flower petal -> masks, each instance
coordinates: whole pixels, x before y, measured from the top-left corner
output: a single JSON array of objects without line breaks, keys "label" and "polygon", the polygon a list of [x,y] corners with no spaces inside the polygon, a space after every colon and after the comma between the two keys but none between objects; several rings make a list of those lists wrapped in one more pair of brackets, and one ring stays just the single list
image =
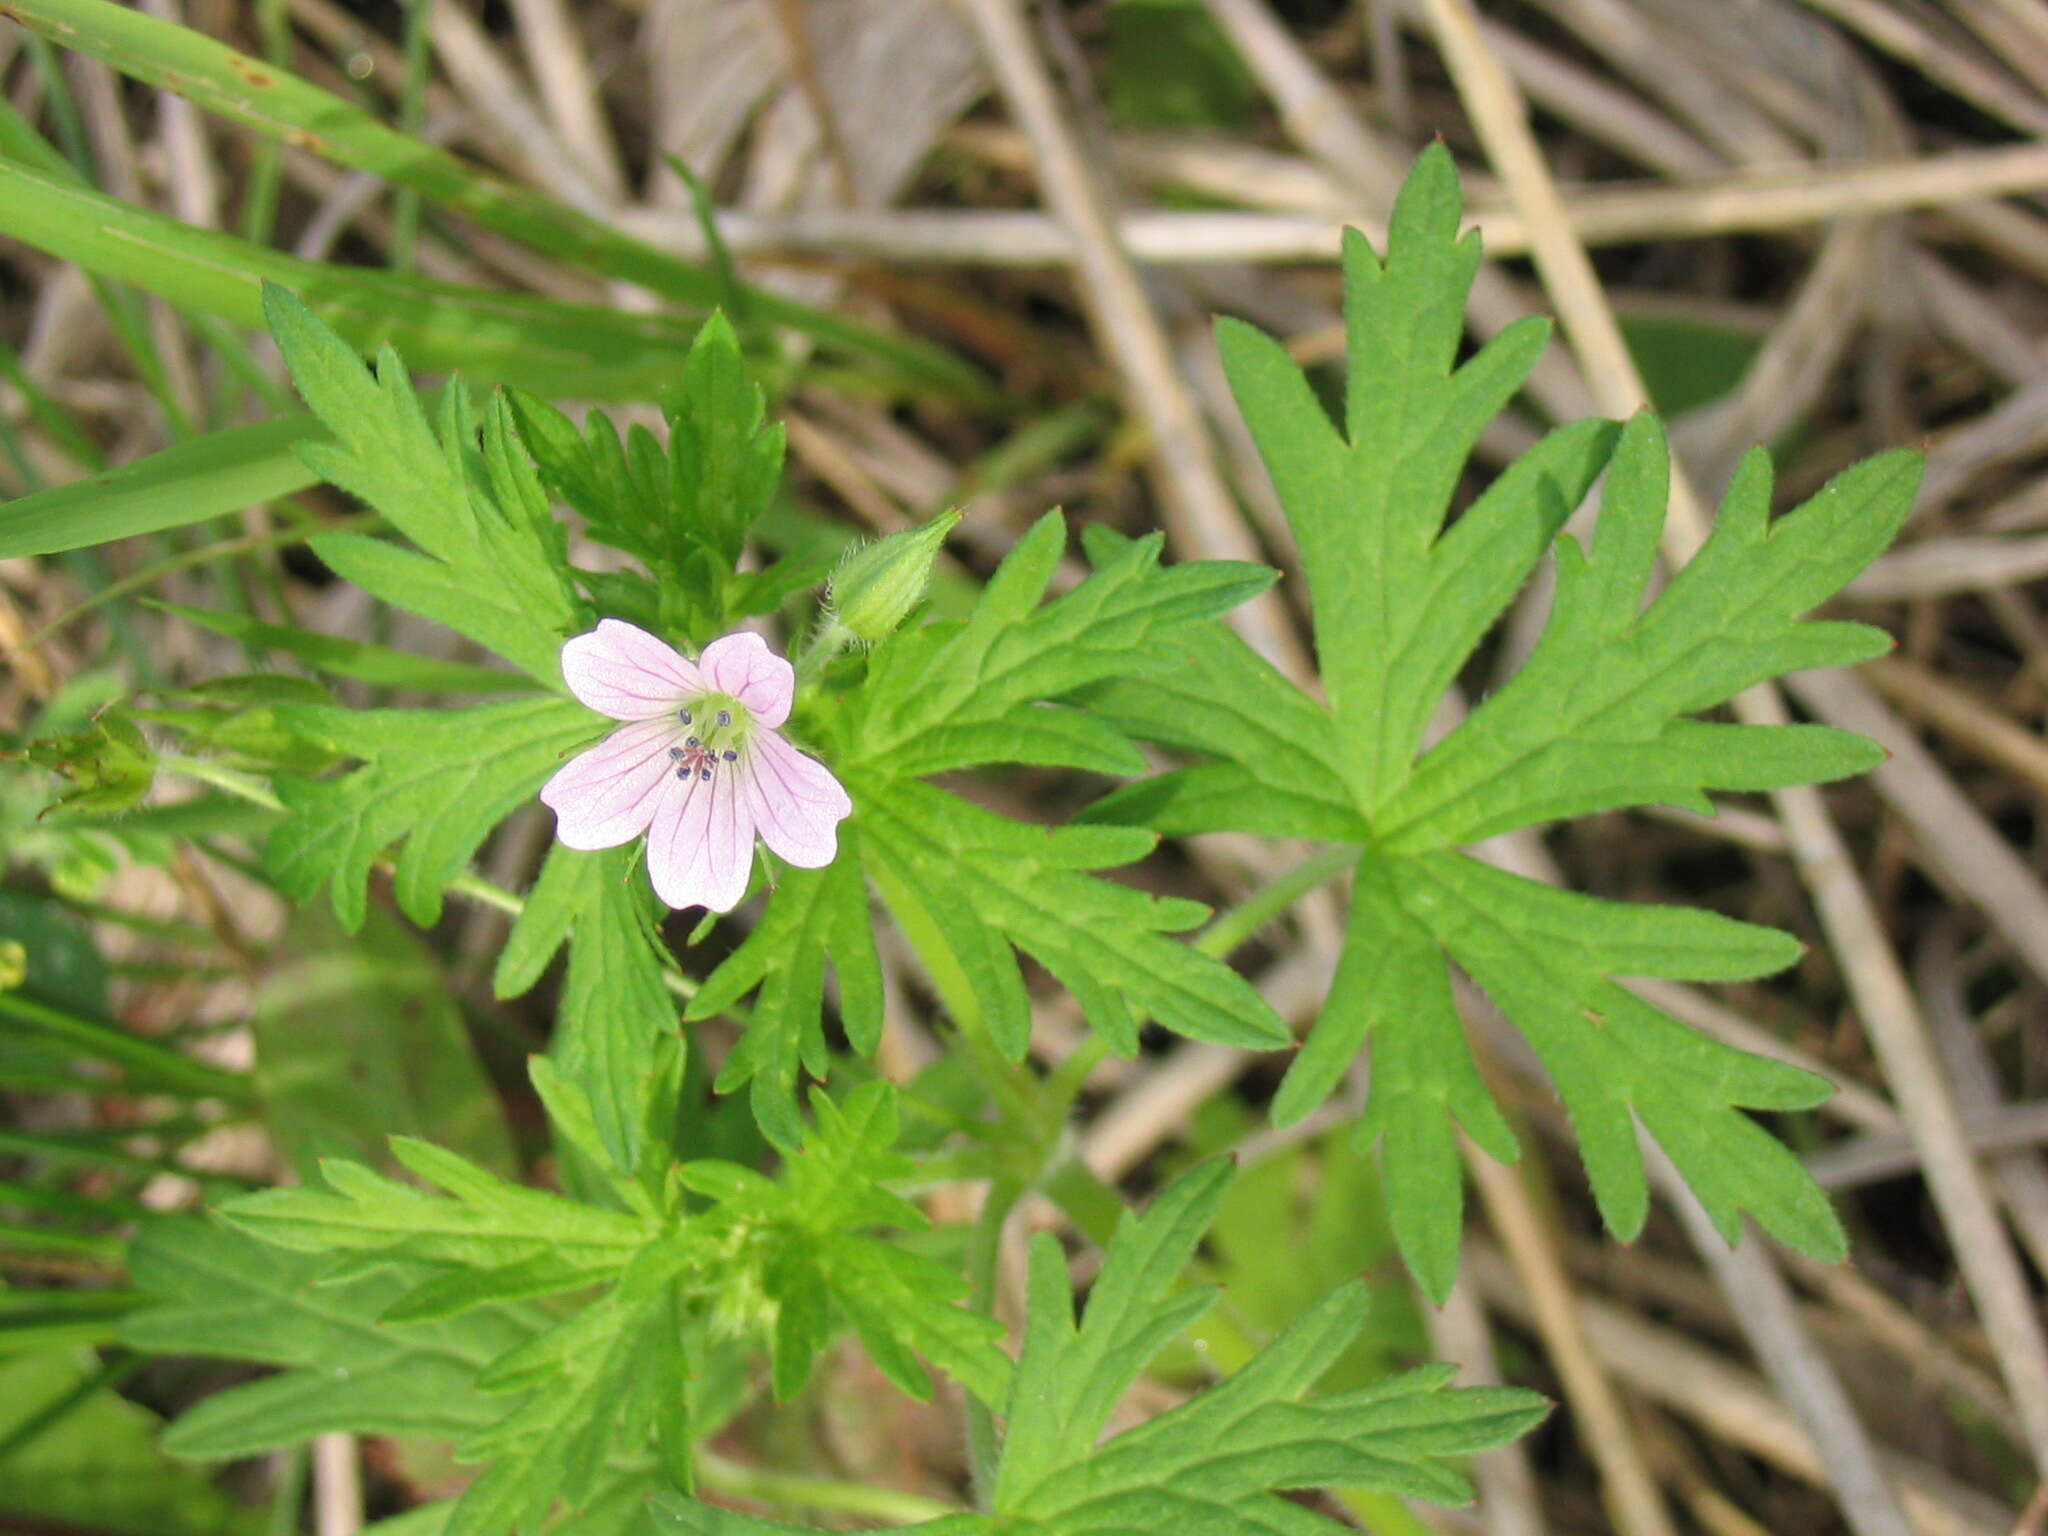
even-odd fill
[{"label": "flower petal", "polygon": [[655,636],[621,620],[605,619],[591,632],[573,638],[563,645],[561,664],[564,678],[573,694],[588,707],[621,721],[648,720],[678,709],[684,699],[703,690],[697,667]]},{"label": "flower petal", "polygon": [[676,739],[676,721],[665,717],[626,724],[599,743],[570,760],[543,786],[539,797],[557,813],[557,837],[568,847],[585,850],[608,848],[628,841],[647,829],[661,798],[662,783],[674,771],[666,750]]},{"label": "flower petal", "polygon": [[794,669],[788,661],[774,654],[760,635],[751,631],[739,631],[711,642],[702,653],[699,665],[708,688],[737,697],[758,725],[775,728],[787,720],[794,693]]},{"label": "flower petal", "polygon": [[658,896],[672,909],[700,905],[717,912],[730,911],[744,895],[752,869],[754,828],[734,773],[720,770],[709,781],[697,778],[677,783],[655,814],[647,843],[649,874]]},{"label": "flower petal", "polygon": [[771,850],[793,866],[817,869],[830,863],[836,855],[836,824],[850,814],[853,806],[841,785],[824,765],[796,750],[773,731],[756,730],[737,766],[744,770],[746,804],[756,831]]}]

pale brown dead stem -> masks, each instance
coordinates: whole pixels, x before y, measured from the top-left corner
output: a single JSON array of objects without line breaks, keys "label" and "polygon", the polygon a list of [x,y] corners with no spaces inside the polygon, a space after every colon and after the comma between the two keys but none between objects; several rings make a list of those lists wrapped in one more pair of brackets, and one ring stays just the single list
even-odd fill
[{"label": "pale brown dead stem", "polygon": [[1903,656],[1892,656],[1864,664],[1863,675],[1911,716],[1931,725],[1966,750],[2015,774],[2041,795],[2048,798],[2048,743],[2037,733],[2015,723],[2005,713]]},{"label": "pale brown dead stem", "polygon": [[579,32],[564,0],[512,0],[512,11],[527,64],[536,81],[546,111],[560,140],[607,203],[618,204],[628,196],[625,174]]},{"label": "pale brown dead stem", "polygon": [[[1490,1536],[1546,1536],[1547,1530],[1535,1475],[1520,1442],[1472,1458],[1471,1474],[1479,1492],[1480,1513]],[[1460,1278],[1440,1308],[1422,1308],[1434,1356],[1460,1363],[1460,1386],[1499,1385],[1502,1380],[1485,1311],[1469,1278]]]},{"label": "pale brown dead stem", "polygon": [[[1816,165],[1729,174],[1703,185],[1576,189],[1563,203],[1565,220],[1587,245],[1599,246],[1796,229],[1860,214],[1953,206],[2048,189],[2048,145],[2030,144],[1887,162]],[[717,214],[720,237],[737,256],[866,256],[902,261],[1011,267],[1062,265],[1080,260],[1077,240],[1061,219],[1015,210],[801,210],[771,213],[725,209]],[[1352,212],[1131,211],[1113,221],[1117,240],[1136,262],[1159,265],[1235,262],[1294,263],[1327,261],[1347,225],[1381,238],[1385,204],[1364,201]],[[622,228],[683,255],[700,256],[706,251],[702,229],[693,214],[636,207],[616,214]],[[1493,257],[1523,255],[1531,250],[1531,232],[1515,209],[1475,199],[1469,215]]]},{"label": "pale brown dead stem", "polygon": [[1489,1218],[1529,1296],[1532,1321],[1557,1372],[1586,1449],[1600,1468],[1603,1497],[1618,1529],[1630,1536],[1676,1536],[1676,1531],[1620,1399],[1583,1333],[1570,1280],[1550,1226],[1540,1215],[1523,1182],[1524,1174],[1499,1163],[1460,1137],[1465,1163]]},{"label": "pale brown dead stem", "polygon": [[[1716,1353],[1608,1303],[1581,1295],[1574,1305],[1585,1338],[1603,1365],[1635,1391],[1684,1415],[1720,1439],[1806,1481],[1826,1486],[1829,1472],[1806,1429],[1761,1380]],[[1927,1463],[1891,1450],[1879,1454],[1887,1473],[1896,1481],[1904,1509],[1921,1536],[2005,1536],[2011,1513]],[[1526,1323],[1534,1323],[1534,1306],[1505,1257],[1489,1244],[1473,1241],[1465,1256],[1467,1274],[1487,1303]]]}]

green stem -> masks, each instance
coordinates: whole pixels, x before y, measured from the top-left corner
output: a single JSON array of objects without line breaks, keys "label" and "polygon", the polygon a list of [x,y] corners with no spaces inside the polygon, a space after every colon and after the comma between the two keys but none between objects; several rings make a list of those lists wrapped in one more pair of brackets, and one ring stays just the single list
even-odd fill
[{"label": "green stem", "polygon": [[72,1385],[52,1400],[20,1421],[0,1439],[0,1463],[47,1432],[103,1391],[112,1391],[136,1374],[147,1362],[147,1356],[126,1351],[114,1351],[99,1370]]},{"label": "green stem", "polygon": [[[1007,1179],[992,1181],[969,1237],[966,1254],[971,1310],[993,1316],[1002,1230],[1023,1191],[1021,1186]],[[992,1508],[1000,1453],[991,1410],[970,1392],[965,1397],[971,1482],[977,1508],[985,1512]]]},{"label": "green stem", "polygon": [[157,767],[161,770],[208,784],[237,797],[277,812],[284,811],[283,803],[260,777],[204,759],[164,752],[157,759]]},{"label": "green stem", "polygon": [[1278,916],[1311,891],[1354,867],[1361,851],[1355,846],[1341,845],[1319,850],[1232,908],[1218,915],[1192,943],[1195,950],[1215,958],[1224,958],[1260,928]]},{"label": "green stem", "polygon": [[796,686],[801,688],[821,675],[824,669],[853,643],[856,637],[833,616],[828,615],[823,618],[795,662]]},{"label": "green stem", "polygon": [[[429,14],[433,0],[408,0],[402,15],[403,74],[399,103],[399,131],[417,139],[424,122],[424,103],[429,70]],[[398,186],[393,193],[390,265],[399,272],[412,270],[420,220],[421,196],[415,188]]]},{"label": "green stem", "polygon": [[18,648],[31,649],[98,608],[177,571],[259,550],[304,543],[313,533],[331,531],[368,532],[381,525],[382,519],[374,514],[364,514],[248,536],[186,552],[161,560],[101,589],[23,639]]}]

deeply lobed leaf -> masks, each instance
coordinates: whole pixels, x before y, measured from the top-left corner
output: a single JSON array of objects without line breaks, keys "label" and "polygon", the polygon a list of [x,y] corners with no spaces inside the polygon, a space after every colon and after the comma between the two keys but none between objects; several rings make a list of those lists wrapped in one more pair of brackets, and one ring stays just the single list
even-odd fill
[{"label": "deeply lobed leaf", "polygon": [[345,757],[360,759],[364,765],[333,779],[278,778],[277,791],[288,813],[269,839],[266,859],[284,894],[303,901],[328,884],[336,914],[351,931],[364,921],[367,878],[374,863],[394,842],[405,840],[397,861],[395,891],[400,907],[415,922],[427,927],[439,919],[443,892],[498,823],[533,796],[569,752],[589,742],[596,723],[591,713],[569,699],[546,696],[455,710],[357,710],[309,705],[280,707],[276,716],[291,732]]},{"label": "deeply lobed leaf", "polygon": [[494,398],[480,427],[467,392],[458,379],[443,393],[438,433],[429,423],[394,352],[383,350],[374,379],[351,348],[292,295],[274,286],[264,289],[265,313],[300,393],[334,440],[302,439],[297,449],[309,468],[379,511],[412,543],[410,550],[358,533],[329,533],[312,539],[313,549],[335,571],[378,597],[436,620],[494,650],[551,688],[559,685],[557,654],[561,641],[578,628],[583,614],[567,576],[566,538],[513,432],[504,398]]},{"label": "deeply lobed leaf", "polygon": [[[1800,1163],[1740,1111],[1806,1108],[1826,1095],[1817,1078],[1707,1041],[1624,988],[1628,976],[1737,980],[1784,968],[1800,951],[1789,937],[1699,913],[1631,907],[1557,892],[1501,873],[1454,851],[1505,831],[1613,808],[1666,803],[1710,812],[1709,790],[1761,790],[1840,778],[1872,767],[1882,754],[1863,738],[1818,726],[1752,727],[1696,718],[1752,684],[1796,669],[1856,662],[1890,644],[1879,630],[1805,618],[1888,545],[1906,513],[1919,470],[1913,454],[1887,454],[1841,474],[1794,512],[1773,521],[1768,458],[1746,459],[1703,549],[1646,605],[1666,510],[1669,449],[1652,418],[1553,431],[1445,525],[1470,446],[1535,363],[1541,330],[1517,326],[1457,365],[1477,237],[1460,235],[1456,176],[1447,150],[1425,151],[1396,206],[1384,260],[1356,235],[1344,248],[1350,372],[1341,427],[1278,344],[1233,321],[1219,325],[1219,346],[1303,554],[1328,705],[1316,705],[1216,625],[1175,636],[1178,664],[1150,678],[1104,681],[1085,694],[1116,726],[1198,760],[1108,796],[1089,817],[1181,833],[1233,830],[1355,844],[1360,851],[1344,948],[1321,1017],[1274,1100],[1276,1120],[1297,1121],[1329,1095],[1361,1048],[1373,1049],[1372,1099],[1360,1135],[1381,1145],[1393,1223],[1411,1269],[1440,1298],[1455,1278],[1462,1194],[1455,1125],[1504,1160],[1517,1148],[1468,1051],[1446,962],[1455,962],[1535,1045],[1569,1108],[1604,1217],[1625,1238],[1640,1228],[1647,1199],[1635,1127],[1654,1134],[1731,1237],[1746,1210],[1782,1240],[1820,1256],[1840,1254],[1840,1227]],[[1548,625],[1527,662],[1443,740],[1424,752],[1424,733],[1444,692],[1546,548],[1555,547],[1559,579]],[[1604,468],[1606,484],[1592,552],[1556,533]]]}]

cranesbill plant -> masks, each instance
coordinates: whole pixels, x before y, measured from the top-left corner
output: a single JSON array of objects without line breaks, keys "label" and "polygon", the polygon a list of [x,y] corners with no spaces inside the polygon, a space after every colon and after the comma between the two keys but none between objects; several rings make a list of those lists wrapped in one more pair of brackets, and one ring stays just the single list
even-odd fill
[{"label": "cranesbill plant", "polygon": [[[327,429],[306,460],[387,525],[314,538],[325,565],[380,601],[445,624],[504,662],[414,674],[463,703],[357,710],[311,679],[253,679],[153,722],[234,759],[213,776],[274,808],[264,863],[278,889],[360,927],[377,870],[407,918],[431,926],[492,831],[515,812],[550,816],[553,841],[510,929],[492,974],[500,998],[535,989],[566,945],[552,1044],[531,1070],[562,1168],[560,1193],[525,1187],[426,1140],[391,1146],[413,1182],[333,1158],[320,1185],[266,1192],[148,1230],[135,1246],[128,1342],[280,1366],[191,1410],[168,1442],[192,1457],[242,1456],[328,1431],[442,1436],[483,1469],[460,1498],[416,1517],[447,1536],[623,1532],[650,1507],[674,1531],[753,1536],[769,1528],[692,1497],[702,1443],[745,1405],[757,1351],[777,1399],[796,1393],[835,1334],[848,1329],[897,1388],[928,1396],[936,1369],[967,1394],[978,1508],[933,1523],[955,1532],[1301,1531],[1328,1523],[1283,1491],[1337,1485],[1453,1501],[1466,1492],[1453,1460],[1520,1434],[1543,1410],[1527,1392],[1452,1390],[1445,1366],[1318,1397],[1317,1379],[1363,1325],[1363,1290],[1343,1286],[1227,1377],[1174,1411],[1098,1444],[1124,1391],[1214,1300],[1187,1276],[1229,1170],[1200,1164],[1133,1217],[1070,1156],[1063,1116],[1100,1052],[1136,1053],[1145,1027],[1254,1051],[1293,1045],[1287,1026],[1197,929],[1209,910],[1108,876],[1171,836],[1220,830],[1330,845],[1305,868],[1347,881],[1349,924],[1336,979],[1271,1108],[1283,1125],[1308,1115],[1366,1050],[1373,1088],[1358,1137],[1381,1150],[1392,1223],[1411,1270],[1439,1298],[1455,1277],[1462,1204],[1455,1126],[1503,1159],[1517,1147],[1467,1048],[1450,969],[1460,967],[1530,1041],[1565,1098],[1607,1224],[1630,1238],[1648,1205],[1636,1129],[1657,1137],[1731,1237],[1745,1212],[1809,1253],[1839,1255],[1843,1234],[1800,1163],[1744,1112],[1812,1107],[1824,1081],[1707,1040],[1641,999],[1627,977],[1754,978],[1797,957],[1789,936],[1705,912],[1602,901],[1510,876],[1465,850],[1490,836],[1595,811],[1832,780],[1878,760],[1870,742],[1818,726],[1751,727],[1703,717],[1758,680],[1876,654],[1880,631],[1804,617],[1886,546],[1905,514],[1918,470],[1910,454],[1880,456],[1773,519],[1768,459],[1745,460],[1704,549],[1653,594],[1669,459],[1654,419],[1562,425],[1450,516],[1477,434],[1511,403],[1547,336],[1531,320],[1460,362],[1464,300],[1478,256],[1442,146],[1426,151],[1396,206],[1384,254],[1354,235],[1344,249],[1350,368],[1337,420],[1277,343],[1230,321],[1219,334],[1233,386],[1295,532],[1314,619],[1321,689],[1297,688],[1236,637],[1225,616],[1277,576],[1250,563],[1163,561],[1162,541],[1089,528],[1057,596],[1070,530],[1051,512],[944,618],[922,603],[949,520],[862,550],[831,571],[778,516],[783,443],[730,326],[706,322],[663,405],[667,437],[450,380],[429,409],[388,349],[373,372],[295,298],[272,289],[267,315],[300,394]],[[1058,1244],[1034,1240],[1022,1351],[1013,1362],[991,1317],[994,1244],[1014,1200],[1044,1190],[1104,1252],[1080,1321]],[[898,1088],[874,1079],[886,1004],[876,931],[891,928],[944,1007],[960,1072]],[[1433,745],[1425,731],[1490,627],[1547,554],[1558,573],[1547,629],[1514,676]],[[964,775],[1023,766],[1122,780],[1071,825],[1028,825],[969,797]],[[1027,957],[1072,998],[1096,1039],[1048,1079],[1026,1065],[1035,1002]],[[183,611],[340,678],[391,664],[376,648]],[[149,777],[141,731],[107,725],[44,758],[101,764],[97,788],[132,804]],[[947,1179],[993,1190],[973,1235],[932,1230],[909,1191]],[[707,1099],[687,1026],[717,1017],[736,1032]],[[752,911],[741,940],[713,964],[695,958],[715,915]],[[577,563],[557,503],[622,559]],[[1600,485],[1590,549],[1559,531]]]}]

